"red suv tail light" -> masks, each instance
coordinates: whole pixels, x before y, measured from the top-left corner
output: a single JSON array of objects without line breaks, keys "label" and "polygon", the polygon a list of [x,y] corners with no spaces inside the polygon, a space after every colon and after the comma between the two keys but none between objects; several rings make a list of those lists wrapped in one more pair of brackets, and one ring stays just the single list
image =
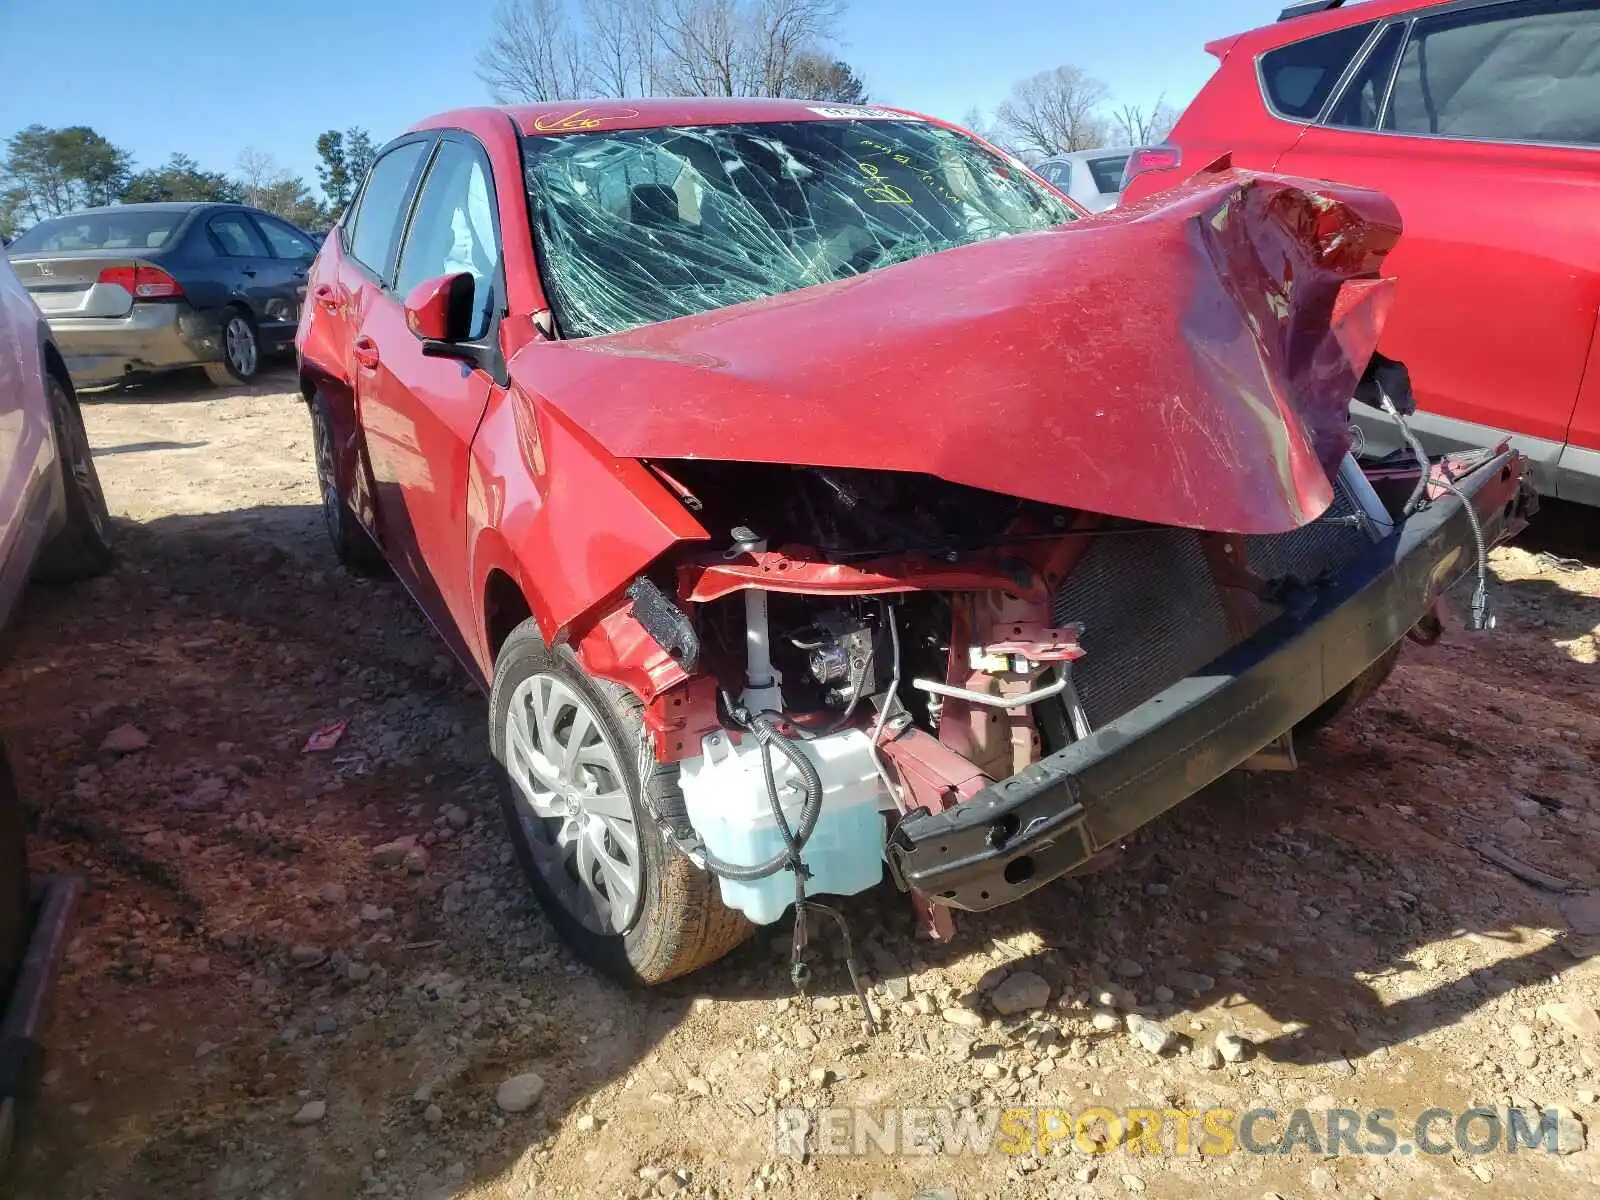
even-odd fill
[{"label": "red suv tail light", "polygon": [[183,289],[173,277],[158,267],[142,265],[105,268],[98,277],[98,282],[120,285],[136,300],[151,300],[182,299],[184,295]]},{"label": "red suv tail light", "polygon": [[1176,146],[1169,143],[1136,149],[1128,158],[1121,181],[1121,188],[1125,190],[1137,176],[1151,172],[1174,170],[1182,164],[1182,151]]}]

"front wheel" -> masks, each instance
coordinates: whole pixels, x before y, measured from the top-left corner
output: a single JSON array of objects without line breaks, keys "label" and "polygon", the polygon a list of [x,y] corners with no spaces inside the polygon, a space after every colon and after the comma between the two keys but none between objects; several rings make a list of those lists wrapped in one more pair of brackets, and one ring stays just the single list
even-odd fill
[{"label": "front wheel", "polygon": [[239,310],[230,310],[226,313],[222,329],[224,356],[223,361],[205,364],[205,371],[212,384],[225,385],[250,381],[257,375],[260,365],[260,349],[258,335],[254,324],[247,314]]},{"label": "front wheel", "polygon": [[47,399],[56,442],[65,513],[65,525],[43,549],[34,574],[39,581],[50,583],[74,582],[101,574],[110,567],[113,557],[110,514],[98,476],[80,408],[63,383],[53,373],[45,378]]},{"label": "front wheel", "polygon": [[491,699],[492,753],[504,771],[503,804],[508,830],[521,867],[557,931],[587,962],[624,983],[658,984],[718,960],[749,935],[750,923],[722,903],[717,878],[698,868],[667,839],[659,820],[681,822],[684,810],[675,767],[655,762],[638,699],[621,686],[588,677],[566,652],[550,653],[531,618],[511,633],[497,659]]}]

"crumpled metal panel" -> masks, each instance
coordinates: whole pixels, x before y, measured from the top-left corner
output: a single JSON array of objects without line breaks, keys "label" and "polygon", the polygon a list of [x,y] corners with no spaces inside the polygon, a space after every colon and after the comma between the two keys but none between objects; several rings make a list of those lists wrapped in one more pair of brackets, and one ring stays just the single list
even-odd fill
[{"label": "crumpled metal panel", "polygon": [[517,379],[617,457],[699,458],[928,472],[954,482],[1045,502],[1162,524],[1241,533],[1280,533],[1315,519],[1332,500],[1330,477],[1348,446],[1348,405],[1389,288],[1376,275],[1401,226],[1392,203],[1372,191],[1229,171],[1124,213],[937,253],[851,279],[612,335],[534,345],[512,363]]}]

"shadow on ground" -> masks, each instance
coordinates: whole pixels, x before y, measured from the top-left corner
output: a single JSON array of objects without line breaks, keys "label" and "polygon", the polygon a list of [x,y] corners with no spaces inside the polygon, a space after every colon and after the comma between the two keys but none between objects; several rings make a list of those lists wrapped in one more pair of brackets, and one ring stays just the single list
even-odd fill
[{"label": "shadow on ground", "polygon": [[[719,965],[650,993],[627,992],[591,974],[557,944],[508,861],[486,758],[483,705],[395,582],[353,581],[332,563],[314,505],[125,524],[119,572],[86,588],[32,592],[13,629],[0,680],[0,721],[23,753],[40,864],[85,872],[92,882],[51,1035],[56,1067],[6,1195],[33,1200],[113,1194],[119,1198],[356,1195],[377,1148],[414,1162],[412,1196],[493,1181],[596,1092],[631,1074],[693,1016],[696,999],[771,1001],[790,995],[783,925],[764,930]],[[1500,994],[1593,952],[1579,939],[1554,947],[1528,931],[1563,928],[1555,897],[1490,867],[1470,848],[1503,814],[1501,793],[1441,790],[1457,762],[1504,790],[1504,745],[1477,744],[1440,710],[1507,710],[1531,655],[1550,677],[1592,687],[1546,638],[1517,635],[1408,654],[1392,684],[1364,711],[1329,732],[1297,775],[1226,780],[1137,837],[1113,871],[1049,886],[1009,909],[959,917],[953,945],[916,944],[908,905],[888,888],[844,903],[868,970],[880,978],[952,965],[1017,943],[1017,958],[1066,992],[1122,982],[1142,994],[1182,973],[1191,986],[1151,1010],[1169,1021],[1225,997],[1290,1030],[1260,1039],[1258,1053],[1285,1062],[1340,1065],[1451,1024]],[[397,836],[450,828],[452,804],[472,819],[471,834],[434,842],[421,875],[374,871],[370,848]],[[1416,959],[1431,943],[1466,931],[1501,947],[1497,959],[1436,983]],[[503,1077],[537,1070],[549,1085],[537,1112],[498,1124],[488,1100]],[[818,930],[813,994],[850,999],[831,930]],[[312,895],[334,883],[393,916],[338,919]],[[121,722],[151,733],[150,750],[119,758],[96,747]],[[328,757],[300,752],[308,730],[342,716],[348,739]],[[327,1098],[330,1115],[316,1129],[294,1129],[289,1117],[312,1095]],[[1371,980],[1402,975],[1418,981],[1403,1000],[1385,1003]],[[1539,730],[1485,715],[1482,727],[1537,744]],[[1593,718],[1568,769],[1594,764]],[[1574,886],[1596,886],[1593,863],[1569,864]],[[434,1100],[452,1104],[439,1130],[423,1123]],[[912,1021],[889,1003],[892,1041]],[[746,1027],[760,1010],[733,1010]]]}]

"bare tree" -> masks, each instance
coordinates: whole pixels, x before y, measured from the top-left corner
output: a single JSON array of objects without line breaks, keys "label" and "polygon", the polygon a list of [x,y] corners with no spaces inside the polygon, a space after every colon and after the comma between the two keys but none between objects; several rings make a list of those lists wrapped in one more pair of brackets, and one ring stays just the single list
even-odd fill
[{"label": "bare tree", "polygon": [[569,27],[562,0],[500,0],[494,14],[491,38],[478,55],[477,73],[498,102],[543,102],[582,97],[588,89],[591,72],[588,58],[589,46]]},{"label": "bare tree", "polygon": [[782,96],[796,93],[795,74],[809,59],[816,57],[813,50],[831,39],[843,14],[844,0],[756,0],[749,10],[747,36],[752,40],[750,59],[759,65],[760,83],[755,95]]},{"label": "bare tree", "polygon": [[1110,128],[1100,109],[1109,96],[1105,85],[1075,66],[1063,65],[1024,80],[1014,86],[1008,98],[997,108],[997,123],[1020,151],[1030,151],[1045,155],[1092,149],[1105,144]]},{"label": "bare tree", "polygon": [[597,94],[607,96],[647,96],[657,93],[660,70],[660,51],[656,31],[660,18],[658,0],[583,0],[583,12],[586,19],[593,87]]},{"label": "bare tree", "polygon": [[660,39],[666,89],[677,95],[734,97],[745,93],[747,72],[743,15],[736,0],[663,0]]},{"label": "bare tree", "polygon": [[235,164],[241,189],[243,203],[256,207],[262,207],[262,200],[275,185],[287,177],[287,172],[283,171],[271,154],[246,146],[238,155]]},{"label": "bare tree", "polygon": [[845,7],[845,0],[661,0],[660,42],[664,87],[675,94],[730,97],[796,95],[815,85],[816,59],[833,62],[827,51]]},{"label": "bare tree", "polygon": [[1154,144],[1166,138],[1176,123],[1178,114],[1172,107],[1164,102],[1164,97],[1159,97],[1148,113],[1141,105],[1122,103],[1112,111],[1112,121],[1118,139],[1123,145],[1138,146]]}]

